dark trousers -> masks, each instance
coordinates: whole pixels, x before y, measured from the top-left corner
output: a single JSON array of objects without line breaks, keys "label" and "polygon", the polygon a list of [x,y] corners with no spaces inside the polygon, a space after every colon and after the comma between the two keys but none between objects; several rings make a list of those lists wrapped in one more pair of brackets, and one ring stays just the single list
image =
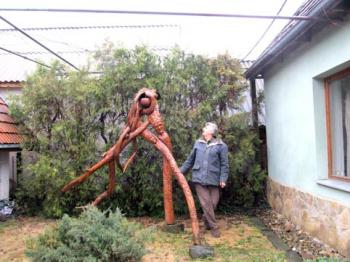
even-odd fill
[{"label": "dark trousers", "polygon": [[195,189],[200,202],[201,207],[203,212],[203,219],[206,225],[207,226],[211,229],[217,229],[218,227],[216,222],[215,213],[216,208],[219,201],[220,194],[218,186],[207,186],[196,183],[195,184]]}]

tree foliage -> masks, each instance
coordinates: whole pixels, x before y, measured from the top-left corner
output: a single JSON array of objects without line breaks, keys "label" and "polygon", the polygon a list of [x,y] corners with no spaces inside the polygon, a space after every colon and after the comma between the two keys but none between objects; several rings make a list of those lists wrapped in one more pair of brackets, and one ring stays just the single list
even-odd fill
[{"label": "tree foliage", "polygon": [[[228,206],[234,204],[250,206],[261,196],[265,175],[255,160],[255,155],[259,142],[256,136],[250,129],[248,115],[241,110],[243,95],[247,87],[243,78],[239,62],[226,54],[211,58],[187,53],[176,48],[162,58],[145,47],[137,47],[133,49],[115,48],[110,44],[106,44],[94,56],[98,70],[104,72],[99,78],[92,77],[85,72],[70,72],[57,62],[51,69],[40,68],[28,78],[21,97],[15,99],[10,106],[11,111],[27,135],[23,146],[31,157],[24,165],[24,171],[17,197],[29,210],[42,209],[45,215],[59,217],[65,212],[72,212],[74,206],[89,202],[105,190],[108,176],[105,168],[97,172],[86,182],[63,195],[58,190],[71,179],[79,175],[93,163],[97,161],[105,150],[115,143],[121,128],[125,122],[129,108],[135,93],[143,86],[156,88],[161,95],[160,109],[173,144],[174,155],[179,165],[183,162],[195,141],[200,135],[200,130],[206,121],[214,121],[218,123],[223,140],[228,144],[230,167],[229,186],[225,190],[226,196],[223,200]],[[111,200],[106,200],[101,204],[105,207],[119,207],[129,215],[163,214],[162,181],[162,159],[159,153],[150,145],[138,138],[139,150],[136,159],[125,174],[118,173],[116,190]],[[183,194],[178,186],[174,182],[174,196],[175,210],[181,213],[186,212]],[[126,149],[122,156],[122,160],[127,158],[130,152]]]}]

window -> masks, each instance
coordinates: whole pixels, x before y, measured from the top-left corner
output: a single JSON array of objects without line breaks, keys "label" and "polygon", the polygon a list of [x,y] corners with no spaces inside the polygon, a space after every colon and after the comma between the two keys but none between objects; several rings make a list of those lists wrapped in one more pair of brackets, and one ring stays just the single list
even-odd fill
[{"label": "window", "polygon": [[350,180],[350,68],[349,68],[325,79],[326,114],[327,118],[327,132],[328,154],[328,165],[329,177],[337,179]]}]

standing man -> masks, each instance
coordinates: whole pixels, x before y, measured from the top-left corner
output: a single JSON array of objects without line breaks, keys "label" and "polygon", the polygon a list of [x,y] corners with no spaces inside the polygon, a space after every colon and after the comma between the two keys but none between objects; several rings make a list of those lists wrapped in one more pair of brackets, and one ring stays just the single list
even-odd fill
[{"label": "standing man", "polygon": [[220,231],[219,231],[214,212],[217,206],[220,195],[219,188],[225,188],[229,170],[228,159],[228,147],[221,139],[217,139],[216,135],[218,128],[216,124],[211,122],[207,122],[202,130],[202,137],[196,141],[190,154],[187,159],[183,164],[180,169],[183,174],[187,173],[191,167],[192,169],[192,181],[199,199],[203,214],[203,219],[206,229],[211,230],[211,235],[214,237],[220,237]]}]

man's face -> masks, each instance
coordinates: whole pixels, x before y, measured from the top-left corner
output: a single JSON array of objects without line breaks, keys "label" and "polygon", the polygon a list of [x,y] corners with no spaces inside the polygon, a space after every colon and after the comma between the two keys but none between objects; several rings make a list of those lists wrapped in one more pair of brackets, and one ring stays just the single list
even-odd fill
[{"label": "man's face", "polygon": [[206,137],[206,136],[210,136],[213,135],[212,131],[210,127],[206,125],[206,126],[203,127],[202,131],[202,135]]}]

